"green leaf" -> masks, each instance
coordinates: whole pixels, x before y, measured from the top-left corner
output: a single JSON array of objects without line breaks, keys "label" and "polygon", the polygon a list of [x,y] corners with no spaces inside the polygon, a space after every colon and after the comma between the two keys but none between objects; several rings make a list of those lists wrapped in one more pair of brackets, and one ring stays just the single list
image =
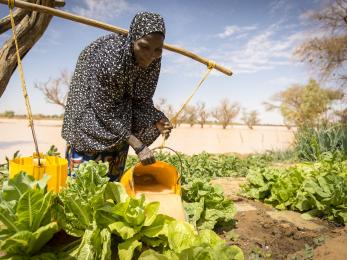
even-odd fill
[{"label": "green leaf", "polygon": [[211,230],[206,230],[208,229],[199,231],[199,234],[196,243],[201,244],[208,244],[212,247],[216,246],[220,244],[225,244],[225,241],[220,238],[216,233]]},{"label": "green leaf", "polygon": [[236,212],[236,209],[233,203],[230,199],[225,198],[222,190],[220,186],[213,185],[208,183],[205,183],[200,180],[193,180],[192,183],[182,186],[184,205],[190,223],[194,226],[200,229],[204,229],[207,228],[212,229],[218,224],[229,224],[232,220]]},{"label": "green leaf", "polygon": [[72,198],[74,197],[70,195],[65,198],[63,202],[64,202],[65,206],[67,206],[72,213],[78,218],[81,223],[87,227],[90,225],[91,221],[91,210],[92,210],[89,205],[81,200],[76,200],[76,198]]},{"label": "green leaf", "polygon": [[46,189],[47,185],[48,182],[51,177],[49,175],[45,174],[44,174],[42,178],[39,180],[35,181],[35,187],[36,185],[39,189],[44,190]]},{"label": "green leaf", "polygon": [[214,260],[216,259],[221,260],[244,260],[244,256],[242,250],[236,246],[228,246],[224,244],[219,244],[215,246],[212,247],[208,244],[201,244],[201,245],[188,248],[182,251],[179,255],[179,259],[182,260],[196,259],[197,260],[209,260],[207,259]]},{"label": "green leaf", "polygon": [[53,222],[49,224],[41,227],[35,231],[32,235],[32,239],[30,243],[29,252],[27,253],[32,254],[37,253],[53,236],[53,235],[59,231],[59,227],[57,223]]},{"label": "green leaf", "polygon": [[168,216],[160,214],[159,213],[153,223],[149,226],[145,226],[141,229],[141,233],[146,236],[149,237],[159,237],[160,235],[164,235],[166,238],[168,235],[168,226],[174,219]]},{"label": "green leaf", "polygon": [[84,233],[85,228],[83,228],[83,226],[78,227],[76,224],[77,222],[78,224],[78,219],[74,217],[72,213],[65,214],[64,208],[60,205],[56,205],[56,218],[59,224],[59,226],[61,226],[67,234],[68,234],[75,237],[82,237]]},{"label": "green leaf", "polygon": [[179,255],[179,259],[182,260],[187,260],[191,259],[198,260],[207,260],[222,259],[220,260],[224,259],[216,256],[212,249],[206,245],[204,246],[197,246],[188,248],[182,251]]},{"label": "green leaf", "polygon": [[145,208],[145,213],[144,211],[145,217],[144,227],[145,226],[150,226],[155,220],[157,216],[160,204],[159,202],[152,202],[148,204],[147,205]]},{"label": "green leaf", "polygon": [[50,212],[53,198],[53,194],[50,192],[44,195],[43,199],[40,204],[40,208],[38,210],[39,214],[35,215],[32,227],[32,231],[34,231],[38,229],[42,224],[42,223],[45,218]]},{"label": "green leaf", "polygon": [[101,238],[102,248],[100,259],[103,260],[107,260],[111,259],[111,234],[109,230],[107,229],[103,229],[100,233]]},{"label": "green leaf", "polygon": [[21,230],[17,227],[16,222],[17,218],[16,217],[11,211],[11,210],[6,209],[10,206],[5,205],[4,200],[0,205],[0,221],[7,227],[10,232],[18,232]]},{"label": "green leaf", "polygon": [[18,201],[21,196],[28,190],[33,188],[35,185],[35,181],[34,177],[23,172],[20,172],[14,177],[10,179],[6,182],[4,182],[2,194],[3,198],[7,201],[11,201],[13,200]]},{"label": "green leaf", "polygon": [[192,223],[195,227],[197,222],[200,219],[204,210],[204,198],[201,198],[200,201],[196,202],[190,202],[192,203],[185,202],[183,203],[187,216],[188,214],[189,222]]},{"label": "green leaf", "polygon": [[168,226],[168,240],[170,249],[178,253],[187,248],[191,247],[195,242],[195,231],[193,227],[190,224],[183,222],[172,221]]},{"label": "green leaf", "polygon": [[[42,205],[44,201],[44,196],[42,191],[36,189],[34,190],[27,190],[19,199],[16,211],[16,215],[18,219],[17,226],[22,230],[35,231],[39,225],[40,219],[42,219],[42,214],[45,212],[42,212]],[[43,210],[47,211],[47,207]]]},{"label": "green leaf", "polygon": [[95,213],[94,218],[99,226],[106,227],[111,224],[117,221],[120,221],[122,218],[115,215],[114,216],[114,212],[115,204],[112,202],[106,201],[103,207],[96,209]]},{"label": "green leaf", "polygon": [[122,184],[121,184],[117,182],[108,182],[106,187],[105,194],[105,200],[112,199],[115,203],[124,202],[125,202],[128,197],[128,196]]},{"label": "green leaf", "polygon": [[9,255],[18,255],[16,254],[22,255],[26,255],[27,253],[26,251],[28,248],[32,238],[32,233],[29,231],[18,231],[20,232],[16,233],[9,238],[5,240],[0,242],[0,249],[5,252]]},{"label": "green leaf", "polygon": [[[139,257],[138,259],[141,260],[173,260],[173,258],[169,258],[166,256],[155,251],[151,249],[150,249],[143,252],[142,253]],[[178,256],[177,259],[178,260]]]},{"label": "green leaf", "polygon": [[118,221],[113,223],[108,226],[112,234],[113,233],[119,235],[121,238],[125,240],[130,238],[134,236],[137,232],[136,230],[126,223]]},{"label": "green leaf", "polygon": [[223,219],[225,216],[225,212],[222,210],[216,209],[210,208],[212,209],[207,208],[204,213],[202,217],[198,222],[197,225],[198,225],[200,229],[210,229],[212,230],[219,220]]},{"label": "green leaf", "polygon": [[137,240],[137,237],[133,237],[119,244],[118,245],[118,255],[120,260],[130,260],[133,258],[134,252],[137,249],[141,250],[142,246],[142,243]]},{"label": "green leaf", "polygon": [[87,229],[84,233],[81,244],[79,246],[72,254],[69,254],[73,257],[76,257],[77,260],[92,260],[97,259],[98,256],[97,251],[101,250],[100,245],[93,243],[99,238],[100,230],[98,229],[92,229],[94,230]]},{"label": "green leaf", "polygon": [[234,246],[229,246],[220,244],[215,247],[214,246],[214,251],[215,251],[218,258],[218,259],[223,260],[227,260],[231,259],[236,260],[244,260],[244,256],[242,251],[239,247],[232,245]]},{"label": "green leaf", "polygon": [[124,217],[127,222],[128,223],[135,226],[141,226],[144,224],[145,218],[145,208],[144,204],[145,198],[143,194],[142,195],[139,199],[135,198],[130,198],[128,207],[127,208]]},{"label": "green leaf", "polygon": [[20,231],[16,233],[10,237],[1,242],[1,250],[5,251],[9,255],[20,255],[27,256],[32,255],[36,253],[52,238],[55,233],[59,231],[59,227],[58,227],[57,223],[53,222],[45,226],[40,227],[38,230],[33,233],[29,231]]}]

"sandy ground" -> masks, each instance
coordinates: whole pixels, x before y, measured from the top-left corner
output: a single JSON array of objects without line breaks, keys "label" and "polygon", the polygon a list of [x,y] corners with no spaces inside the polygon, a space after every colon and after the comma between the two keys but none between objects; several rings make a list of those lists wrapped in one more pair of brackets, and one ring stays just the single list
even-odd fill
[{"label": "sandy ground", "polygon": [[[245,126],[233,126],[223,130],[221,126],[214,125],[205,127],[202,129],[198,126],[191,127],[186,125],[182,125],[172,131],[171,137],[167,140],[166,145],[178,151],[188,154],[195,154],[203,151],[207,151],[211,153],[233,153],[246,154],[258,152],[263,152],[267,150],[283,150],[289,147],[293,140],[293,131],[281,126],[257,126],[252,130]],[[34,150],[34,145],[32,140],[31,131],[26,120],[12,119],[0,119],[0,161],[3,161],[5,155],[12,155],[15,151],[20,150],[20,154],[23,156],[31,155]],[[65,142],[60,136],[62,121],[56,120],[35,120],[35,129],[39,144],[40,151],[46,152],[52,144],[56,145],[62,154],[65,149]],[[154,147],[161,145],[161,137],[151,146]],[[133,154],[132,148],[130,153]]]}]

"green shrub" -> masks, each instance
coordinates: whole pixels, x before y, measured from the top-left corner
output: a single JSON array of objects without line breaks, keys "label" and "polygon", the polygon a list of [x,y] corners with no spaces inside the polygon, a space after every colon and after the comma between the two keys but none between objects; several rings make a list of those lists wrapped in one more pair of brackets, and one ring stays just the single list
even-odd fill
[{"label": "green shrub", "polygon": [[15,116],[15,112],[13,111],[5,111],[3,114],[4,117],[9,118],[13,118]]},{"label": "green shrub", "polygon": [[320,158],[323,153],[330,152],[335,153],[333,152],[340,151],[345,157],[347,154],[347,125],[335,125],[331,127],[324,127],[316,128],[304,127],[299,129],[295,137],[295,150],[297,154],[299,159],[309,161],[316,161]]}]

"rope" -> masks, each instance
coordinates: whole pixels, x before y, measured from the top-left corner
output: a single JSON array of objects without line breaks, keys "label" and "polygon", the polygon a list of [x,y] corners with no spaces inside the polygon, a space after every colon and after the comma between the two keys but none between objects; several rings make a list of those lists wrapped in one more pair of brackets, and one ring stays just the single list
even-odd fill
[{"label": "rope", "polygon": [[15,0],[8,0],[8,6],[10,9],[10,10],[14,8],[15,4]]},{"label": "rope", "polygon": [[[203,75],[201,79],[195,88],[192,93],[184,103],[177,113],[172,118],[170,121],[174,124],[176,124],[178,116],[182,113],[188,104],[196,93],[200,88],[202,84],[206,79],[211,71],[215,68],[216,64],[217,63],[211,60],[208,60],[207,69],[207,70]],[[163,139],[161,146],[159,146],[163,148],[165,146],[165,142],[166,140],[164,136]]]},{"label": "rope", "polygon": [[14,8],[14,0],[8,0],[8,4],[10,11],[10,15],[11,25],[12,29],[13,39],[15,43],[18,68],[21,84],[23,94],[25,101],[26,110],[30,128],[31,128],[33,138],[35,146],[36,153],[38,157],[38,164],[40,167],[40,155],[39,151],[35,132],[30,103],[27,91],[22,64],[20,56],[19,51],[18,43],[16,35],[15,22],[14,23],[13,13],[12,9]]}]

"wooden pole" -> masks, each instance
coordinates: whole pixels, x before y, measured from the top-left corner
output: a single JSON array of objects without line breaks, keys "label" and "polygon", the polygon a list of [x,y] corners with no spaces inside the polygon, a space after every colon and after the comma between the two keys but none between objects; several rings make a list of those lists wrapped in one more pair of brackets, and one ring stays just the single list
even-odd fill
[{"label": "wooden pole", "polygon": [[[60,17],[66,19],[81,23],[120,34],[127,35],[128,30],[121,28],[92,19],[77,15],[64,11],[59,10],[45,6],[30,3],[18,0],[15,1],[15,6],[21,8],[44,13]],[[164,49],[184,55],[206,65],[208,65],[209,60],[184,49],[173,45],[168,44],[164,44]],[[216,63],[215,69],[231,77],[233,71],[220,65]],[[0,3],[8,5],[8,0],[0,0]]]}]

